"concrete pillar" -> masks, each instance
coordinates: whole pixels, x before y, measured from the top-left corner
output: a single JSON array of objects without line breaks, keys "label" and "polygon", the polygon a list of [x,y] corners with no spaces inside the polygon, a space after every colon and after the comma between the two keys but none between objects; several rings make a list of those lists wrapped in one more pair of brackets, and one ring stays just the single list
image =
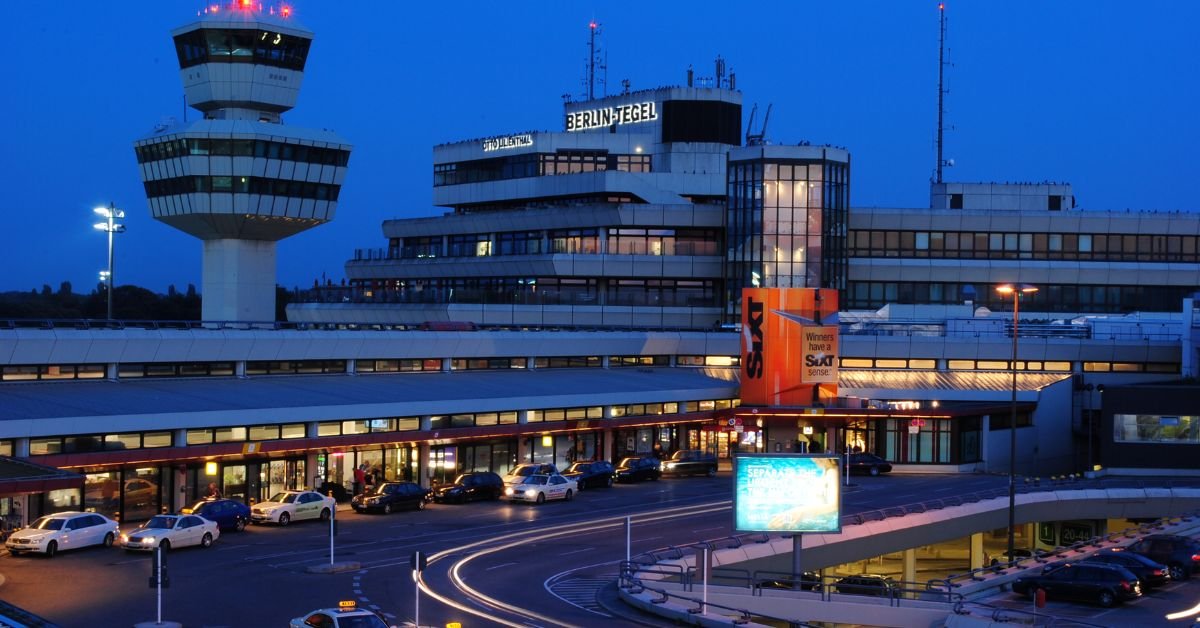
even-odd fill
[{"label": "concrete pillar", "polygon": [[441,371],[444,372],[450,372],[452,369],[452,358],[442,358]]},{"label": "concrete pillar", "polygon": [[917,581],[916,572],[916,548],[910,548],[903,551],[903,568],[902,581],[906,583],[914,583]]},{"label": "concrete pillar", "polygon": [[984,547],[984,535],[981,533],[975,533],[970,536],[969,567],[972,570],[981,568],[986,565],[986,559]]},{"label": "concrete pillar", "polygon": [[318,452],[310,451],[305,456],[305,477],[304,481],[312,491],[319,489],[323,479],[323,475],[318,465]]},{"label": "concrete pillar", "polygon": [[105,365],[105,377],[107,380],[114,381],[118,380],[119,374],[118,368],[118,364],[114,363],[110,363]]},{"label": "concrete pillar", "polygon": [[202,282],[202,321],[275,321],[276,241],[246,240],[229,238],[203,241]]},{"label": "concrete pillar", "polygon": [[[827,452],[832,453],[836,453],[843,452],[845,446],[837,439],[837,428],[832,426],[826,427],[826,440],[825,447]],[[816,453],[824,453],[822,452],[813,452]]]},{"label": "concrete pillar", "polygon": [[991,431],[990,426],[990,415],[984,415],[981,421],[980,442],[979,446],[982,459],[984,473],[990,473],[999,472],[1001,468],[997,461],[993,460],[991,453],[989,436]]},{"label": "concrete pillar", "polygon": [[240,360],[235,362],[234,367],[234,374],[236,378],[246,378],[246,361]]},{"label": "concrete pillar", "polygon": [[319,423],[315,421],[309,421],[305,425],[306,438],[318,438],[319,434]]},{"label": "concrete pillar", "polygon": [[[170,499],[172,512],[178,512],[183,508],[188,506],[187,501],[187,472],[186,465],[175,466],[173,470],[174,479],[173,486],[177,487]],[[182,430],[176,430],[177,433]]]},{"label": "concrete pillar", "polygon": [[423,441],[418,444],[418,473],[417,482],[422,486],[427,488],[431,486],[432,474],[434,470],[431,461],[431,447],[428,441]]},{"label": "concrete pillar", "polygon": [[352,359],[346,359],[346,373],[350,375],[356,375],[356,360]]},{"label": "concrete pillar", "polygon": [[30,439],[27,437],[22,437],[14,440],[13,449],[13,456],[17,458],[28,458],[30,455]]},{"label": "concrete pillar", "polygon": [[172,431],[172,447],[187,447],[187,429],[176,429]]},{"label": "concrete pillar", "polygon": [[602,459],[612,461],[614,454],[614,440],[615,438],[613,429],[607,429],[603,431],[603,454]]},{"label": "concrete pillar", "polygon": [[1024,544],[1021,546],[1032,549],[1036,544],[1036,522],[1031,522],[1023,525]]},{"label": "concrete pillar", "polygon": [[518,435],[517,440],[517,458],[518,464],[526,463],[530,462],[530,454],[529,439],[532,435]]}]

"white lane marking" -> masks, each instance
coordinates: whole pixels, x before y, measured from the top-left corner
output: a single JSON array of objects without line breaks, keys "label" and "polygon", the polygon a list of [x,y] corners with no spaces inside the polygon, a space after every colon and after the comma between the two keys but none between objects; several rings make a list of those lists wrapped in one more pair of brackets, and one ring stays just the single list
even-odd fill
[{"label": "white lane marking", "polygon": [[697,533],[714,530],[726,530],[725,526],[717,526],[713,527],[692,530],[692,533]]},{"label": "white lane marking", "polygon": [[489,571],[518,564],[519,563],[513,562],[510,562],[490,567],[486,568],[486,571]]},{"label": "white lane marking", "polygon": [[593,551],[593,548],[585,548],[568,552],[557,554],[560,556],[566,556],[574,554],[588,552]]}]

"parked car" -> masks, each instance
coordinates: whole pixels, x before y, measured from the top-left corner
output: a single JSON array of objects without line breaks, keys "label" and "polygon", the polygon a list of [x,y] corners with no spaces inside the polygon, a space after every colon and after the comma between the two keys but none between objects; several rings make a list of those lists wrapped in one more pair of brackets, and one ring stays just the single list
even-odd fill
[{"label": "parked car", "polygon": [[450,484],[437,487],[433,493],[433,499],[438,502],[455,503],[461,503],[479,500],[493,500],[498,499],[504,494],[504,481],[498,474],[491,472],[469,472],[461,474]]},{"label": "parked car", "polygon": [[660,462],[654,457],[626,457],[615,467],[615,479],[619,482],[631,482],[649,480],[658,480],[661,475]]},{"label": "parked car", "polygon": [[837,593],[846,594],[890,597],[894,595],[894,591],[897,585],[889,576],[870,574],[859,574],[844,577],[837,580],[834,584],[834,589]]},{"label": "parked car", "polygon": [[541,504],[548,500],[561,499],[568,501],[572,499],[577,488],[575,482],[566,478],[560,474],[535,474],[524,477],[521,482],[506,487],[505,494],[511,501],[527,501]]},{"label": "parked car", "polygon": [[[758,587],[764,589],[794,590],[794,579],[787,577],[781,577],[761,580],[756,583]],[[800,590],[807,591],[820,592],[822,589],[822,580],[820,575],[816,572],[806,571],[801,575],[800,582]]]},{"label": "parked car", "polygon": [[217,523],[220,530],[225,531],[242,531],[250,521],[251,509],[246,505],[233,499],[207,498],[181,510],[181,514],[195,514]]},{"label": "parked car", "polygon": [[377,614],[371,610],[358,608],[353,600],[340,602],[339,607],[335,608],[318,609],[298,618],[293,618],[288,625],[292,628],[388,628],[386,622]]},{"label": "parked car", "polygon": [[522,482],[524,478],[534,474],[558,474],[559,472],[555,465],[546,463],[525,463],[516,466],[503,477],[504,484],[507,486]]},{"label": "parked car", "polygon": [[251,510],[251,521],[256,524],[265,523],[276,523],[282,526],[288,526],[293,520],[313,519],[328,520],[337,506],[334,498],[324,496],[313,491],[283,491],[273,496],[270,500],[256,504]]},{"label": "parked car", "polygon": [[1083,562],[1091,563],[1096,562],[1119,565],[1126,568],[1135,575],[1145,588],[1163,586],[1171,581],[1170,572],[1167,566],[1159,563],[1143,555],[1117,548],[1107,548],[1090,557],[1085,558]]},{"label": "parked car", "polygon": [[112,546],[119,535],[118,523],[99,514],[70,511],[42,516],[26,527],[13,532],[5,542],[5,546],[13,556],[28,552],[42,553],[49,557],[55,556],[58,551],[79,548],[94,545]]},{"label": "parked car", "polygon": [[851,453],[849,459],[849,470],[851,474],[863,474],[873,476],[877,476],[883,473],[887,473],[892,471],[892,465],[882,458],[876,455],[868,453]]},{"label": "parked car", "polygon": [[575,480],[578,486],[578,490],[594,487],[610,487],[614,485],[615,469],[610,462],[602,460],[597,461],[579,462],[573,463],[562,475],[567,478]]},{"label": "parked car", "polygon": [[1103,607],[1111,607],[1117,603],[1138,598],[1141,594],[1141,584],[1133,573],[1121,566],[1098,563],[1081,562],[1064,565],[1039,575],[1023,575],[1014,580],[1011,586],[1014,593],[1023,594],[1033,599],[1039,589],[1045,591],[1047,599],[1064,599],[1096,603]]},{"label": "parked car", "polygon": [[1200,541],[1184,536],[1165,534],[1153,534],[1145,537],[1127,547],[1128,551],[1140,554],[1167,566],[1172,579],[1178,581],[1188,579],[1200,566]]},{"label": "parked car", "polygon": [[711,477],[717,474],[718,462],[715,454],[701,450],[680,450],[673,453],[661,466],[662,475],[686,475],[703,474]]},{"label": "parked car", "polygon": [[195,545],[208,548],[220,535],[217,523],[196,515],[157,515],[121,537],[123,546],[126,551],[151,551],[157,547],[161,547],[165,549]]},{"label": "parked car", "polygon": [[387,482],[373,487],[370,491],[354,497],[351,501],[352,508],[358,513],[375,511],[387,514],[399,509],[408,509],[423,510],[431,495],[431,491],[413,482]]}]

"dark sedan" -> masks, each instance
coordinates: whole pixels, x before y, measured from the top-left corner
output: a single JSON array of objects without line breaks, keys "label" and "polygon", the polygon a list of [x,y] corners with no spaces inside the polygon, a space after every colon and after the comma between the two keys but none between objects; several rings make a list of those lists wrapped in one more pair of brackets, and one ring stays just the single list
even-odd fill
[{"label": "dark sedan", "polygon": [[[795,580],[790,577],[780,577],[761,580],[755,584],[761,589],[795,590]],[[820,592],[822,589],[822,578],[817,572],[806,571],[801,575],[800,582],[800,589],[804,591]]]},{"label": "dark sedan", "polygon": [[243,531],[250,520],[250,507],[240,502],[230,499],[210,498],[195,503],[190,507],[180,510],[184,514],[194,514],[216,523],[221,531]]},{"label": "dark sedan", "polygon": [[586,488],[603,487],[613,487],[615,471],[613,465],[607,461],[599,460],[600,461],[579,462],[573,463],[562,475],[577,482],[577,489],[582,491]]},{"label": "dark sedan", "polygon": [[491,472],[467,472],[459,475],[453,483],[437,487],[433,494],[435,502],[462,503],[480,500],[498,500],[504,492],[504,482],[498,474]]},{"label": "dark sedan", "polygon": [[665,474],[680,475],[701,474],[711,477],[717,475],[718,463],[716,456],[712,453],[700,450],[681,450],[676,452],[663,464],[662,471]]},{"label": "dark sedan", "polygon": [[1086,558],[1086,562],[1097,562],[1120,565],[1131,572],[1147,587],[1155,587],[1162,586],[1170,582],[1171,578],[1168,567],[1145,556],[1118,548],[1110,548],[1101,551],[1094,555]]},{"label": "dark sedan", "polygon": [[849,460],[849,469],[851,474],[863,474],[873,476],[877,476],[883,473],[887,473],[892,471],[892,465],[882,458],[876,455],[867,453],[851,453]]},{"label": "dark sedan", "polygon": [[620,482],[634,482],[646,480],[656,480],[661,476],[659,460],[652,457],[627,457],[622,460],[615,469],[616,480]]},{"label": "dark sedan", "polygon": [[355,496],[351,501],[351,505],[356,512],[368,512],[375,511],[387,514],[400,509],[408,509],[423,510],[429,498],[431,491],[411,482],[390,482],[376,486],[368,492]]},{"label": "dark sedan", "polygon": [[870,574],[859,574],[844,577],[837,580],[834,584],[834,589],[837,593],[844,594],[890,597],[895,594],[896,584],[889,576]]},{"label": "dark sedan", "polygon": [[1127,569],[1116,565],[1085,563],[1067,564],[1040,575],[1018,577],[1011,586],[1013,592],[1034,599],[1038,590],[1044,590],[1048,599],[1065,599],[1096,603],[1103,607],[1110,607],[1119,602],[1135,599],[1141,595],[1141,586],[1136,576]]}]

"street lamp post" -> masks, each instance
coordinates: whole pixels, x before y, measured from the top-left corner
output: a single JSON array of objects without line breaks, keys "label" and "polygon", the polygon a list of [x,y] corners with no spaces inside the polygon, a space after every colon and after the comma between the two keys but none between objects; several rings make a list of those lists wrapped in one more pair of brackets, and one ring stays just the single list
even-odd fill
[{"label": "street lamp post", "polygon": [[101,273],[101,279],[106,282],[107,296],[107,320],[113,320],[113,292],[114,280],[113,276],[114,258],[114,247],[113,234],[126,231],[124,225],[114,222],[119,219],[123,219],[125,215],[123,211],[115,208],[115,204],[110,203],[109,207],[96,207],[94,212],[104,218],[104,222],[97,223],[93,226],[99,230],[107,232],[108,240],[108,246],[107,271]]},{"label": "street lamp post", "polygon": [[1006,298],[1011,294],[1013,299],[1012,353],[1010,366],[1012,371],[1011,404],[1010,413],[1010,448],[1008,523],[1007,538],[1007,558],[1010,562],[1014,558],[1015,540],[1016,448],[1017,398],[1018,373],[1017,366],[1018,331],[1019,298],[1022,293],[1031,294],[1037,291],[1037,287],[1026,284],[1007,284],[996,287],[996,291]]}]

